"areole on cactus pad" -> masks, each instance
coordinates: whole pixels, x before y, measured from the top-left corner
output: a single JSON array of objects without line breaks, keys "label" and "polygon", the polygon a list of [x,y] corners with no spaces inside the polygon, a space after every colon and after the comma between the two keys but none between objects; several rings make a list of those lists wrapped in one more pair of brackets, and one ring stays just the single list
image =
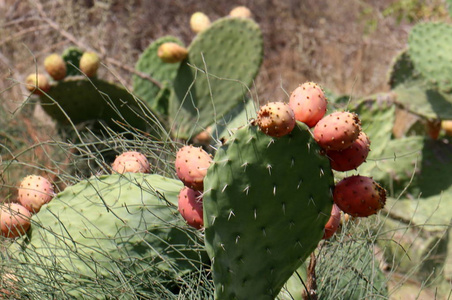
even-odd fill
[{"label": "areole on cactus pad", "polygon": [[298,122],[293,131],[284,137],[272,138],[261,131],[255,126],[247,125],[238,130],[217,152],[204,180],[204,195],[203,200],[206,249],[212,261],[213,278],[216,290],[214,295],[218,299],[274,299],[286,281],[316,247],[324,233],[324,227],[331,215],[333,177],[328,158],[320,154],[320,148],[314,140],[304,124]]}]

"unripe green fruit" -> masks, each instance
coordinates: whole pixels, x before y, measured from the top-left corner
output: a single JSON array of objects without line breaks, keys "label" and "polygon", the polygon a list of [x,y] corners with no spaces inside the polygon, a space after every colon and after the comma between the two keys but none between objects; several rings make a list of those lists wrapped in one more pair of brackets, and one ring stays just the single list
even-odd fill
[{"label": "unripe green fruit", "polygon": [[100,60],[97,54],[93,52],[85,52],[80,59],[79,67],[82,72],[88,77],[92,77],[95,76],[100,65]]},{"label": "unripe green fruit", "polygon": [[44,61],[44,67],[48,74],[55,80],[62,80],[66,75],[67,70],[65,61],[63,59],[59,54],[54,53],[46,57]]}]

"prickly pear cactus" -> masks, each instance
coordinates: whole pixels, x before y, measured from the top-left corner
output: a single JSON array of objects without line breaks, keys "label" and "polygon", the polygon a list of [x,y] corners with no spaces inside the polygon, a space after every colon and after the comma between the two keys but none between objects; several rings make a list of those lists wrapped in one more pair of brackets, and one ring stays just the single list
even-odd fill
[{"label": "prickly pear cactus", "polygon": [[392,89],[401,84],[411,81],[420,79],[421,75],[415,68],[407,49],[405,49],[396,55],[392,62],[388,76],[388,83]]},{"label": "prickly pear cactus", "polygon": [[452,91],[452,65],[451,44],[452,28],[451,24],[428,22],[418,24],[413,27],[409,35],[409,54],[414,63],[416,69],[420,71],[425,78],[437,85],[442,91]]},{"label": "prickly pear cactus", "polygon": [[146,128],[146,124],[142,117],[142,113],[139,104],[128,91],[120,86],[110,82],[94,78],[87,79],[82,76],[70,76],[61,81],[53,83],[49,92],[45,95],[40,96],[41,105],[46,112],[48,114],[61,125],[67,125],[71,122],[75,124],[87,121],[98,120],[104,121],[108,125],[112,127],[117,128],[115,121],[127,122],[131,125],[142,130]]},{"label": "prickly pear cactus", "polygon": [[171,96],[169,113],[173,131],[178,137],[186,138],[200,131],[219,120],[230,110],[243,101],[261,65],[263,54],[263,47],[262,34],[258,25],[250,19],[234,18],[223,18],[215,22],[207,29],[197,35],[188,48],[189,54],[187,62],[181,64],[174,82],[174,91]]},{"label": "prickly pear cactus", "polygon": [[250,124],[237,130],[217,152],[205,178],[204,213],[206,249],[211,259],[216,299],[275,299],[284,284],[315,248],[322,237],[324,228],[331,212],[333,177],[327,158],[319,153],[320,149],[305,126],[298,122],[292,133],[281,138],[271,138]]},{"label": "prickly pear cactus", "polygon": [[177,211],[177,195],[182,186],[179,181],[165,178],[158,175],[149,175],[129,173],[123,175],[114,175],[94,177],[67,188],[33,217],[31,231],[28,239],[23,240],[22,251],[13,246],[10,252],[11,260],[17,262],[15,274],[24,276],[24,286],[32,297],[59,298],[71,296],[77,298],[116,298],[123,293],[139,294],[164,284],[173,284],[191,272],[199,272],[202,268],[203,257],[207,257],[199,244],[200,240],[196,233],[186,229],[185,223]]},{"label": "prickly pear cactus", "polygon": [[133,85],[134,93],[147,104],[150,108],[164,116],[167,116],[168,112],[168,97],[162,98],[158,96],[162,89],[167,85],[171,86],[181,63],[165,63],[158,57],[157,52],[158,48],[164,43],[173,42],[183,46],[183,43],[178,38],[170,36],[165,36],[151,43],[141,55],[136,64],[136,70],[144,73],[161,83],[164,87],[160,87],[146,79],[136,75],[133,76]]}]

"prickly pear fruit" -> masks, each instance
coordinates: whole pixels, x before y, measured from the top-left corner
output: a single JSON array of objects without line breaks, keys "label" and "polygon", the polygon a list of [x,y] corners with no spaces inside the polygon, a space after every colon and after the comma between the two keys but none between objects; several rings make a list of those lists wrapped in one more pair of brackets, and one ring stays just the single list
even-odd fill
[{"label": "prickly pear fruit", "polygon": [[203,228],[203,210],[201,192],[190,188],[185,186],[180,192],[178,198],[178,209],[183,218],[186,220],[187,224],[197,229]]},{"label": "prickly pear fruit", "polygon": [[327,100],[323,91],[320,86],[313,82],[306,82],[299,86],[292,92],[290,96],[289,105],[293,110],[295,115],[295,119],[306,124],[306,125],[310,127],[314,127],[324,116],[326,112],[327,108]]},{"label": "prickly pear fruit", "polygon": [[26,208],[19,204],[15,203],[11,203],[7,204],[2,204],[0,212],[0,224],[2,236],[9,238],[15,238],[25,234],[28,230],[30,228],[31,222],[30,223],[31,214]]},{"label": "prickly pear fruit", "polygon": [[452,120],[442,120],[441,123],[441,127],[443,131],[444,129],[445,134],[449,136],[452,136]]},{"label": "prickly pear fruit", "polygon": [[28,75],[26,79],[26,87],[28,91],[33,92],[33,94],[40,95],[49,91],[51,86],[50,85],[49,81],[45,75],[40,73],[37,74],[35,73]]},{"label": "prickly pear fruit", "polygon": [[24,178],[21,182],[18,191],[18,200],[22,206],[23,206],[32,213],[36,213],[40,211],[41,207],[51,201],[55,194],[54,189],[51,183],[45,178],[41,176],[35,175],[29,175]]},{"label": "prickly pear fruit", "polygon": [[332,208],[331,215],[325,227],[323,238],[324,239],[328,239],[334,235],[334,234],[337,230],[338,229],[341,222],[341,211],[339,207],[335,204],[333,204]]},{"label": "prickly pear fruit", "polygon": [[150,173],[150,165],[148,160],[145,155],[136,151],[127,151],[116,157],[112,165],[113,173],[116,172],[122,174],[127,172],[136,173]]},{"label": "prickly pear fruit", "polygon": [[321,119],[314,128],[314,137],[317,143],[325,150],[343,150],[351,146],[358,137],[361,130],[361,123],[357,114],[348,112],[337,111]]},{"label": "prickly pear fruit", "polygon": [[88,77],[91,77],[95,76],[100,65],[100,60],[98,56],[95,52],[91,52],[87,51],[89,52],[84,52],[80,59],[79,66],[80,70]]},{"label": "prickly pear fruit", "polygon": [[251,18],[252,14],[250,10],[247,7],[243,6],[237,6],[230,11],[229,15],[230,17],[247,18]]},{"label": "prickly pear fruit", "polygon": [[190,21],[190,26],[193,32],[198,33],[202,32],[210,26],[211,22],[208,16],[201,12],[196,12],[191,16]]},{"label": "prickly pear fruit", "polygon": [[53,53],[45,58],[44,63],[44,67],[48,74],[55,80],[63,80],[66,75],[67,71],[66,64],[62,57],[58,54],[57,53]]},{"label": "prickly pear fruit", "polygon": [[437,140],[439,136],[441,129],[441,120],[437,119],[430,119],[432,120],[427,120],[426,125],[427,133],[430,138],[434,140]]},{"label": "prickly pear fruit", "polygon": [[293,110],[289,106],[288,104],[281,102],[270,102],[261,107],[258,113],[257,120],[257,124],[262,132],[270,136],[275,137],[280,137],[286,135],[292,131],[296,123]]},{"label": "prickly pear fruit", "polygon": [[175,63],[180,62],[187,58],[188,54],[188,50],[184,47],[183,47],[176,43],[172,42],[168,42],[161,44],[158,49],[158,53],[157,54],[162,61],[166,63]]},{"label": "prickly pear fruit", "polygon": [[190,146],[185,146],[178,150],[175,162],[176,172],[177,176],[184,184],[186,186],[199,191],[203,191],[203,181],[212,160],[212,157],[200,147],[196,147],[189,145]]},{"label": "prickly pear fruit", "polygon": [[376,182],[372,178],[358,175],[353,175],[355,176],[346,177],[336,184],[333,194],[333,200],[342,211],[354,217],[366,217],[375,214],[384,207],[386,200],[386,191]]},{"label": "prickly pear fruit", "polygon": [[355,169],[365,162],[367,157],[370,150],[370,141],[366,134],[362,130],[357,139],[353,142],[351,146],[343,150],[327,150],[326,154],[330,160],[331,166],[332,169],[338,171],[347,171]]}]

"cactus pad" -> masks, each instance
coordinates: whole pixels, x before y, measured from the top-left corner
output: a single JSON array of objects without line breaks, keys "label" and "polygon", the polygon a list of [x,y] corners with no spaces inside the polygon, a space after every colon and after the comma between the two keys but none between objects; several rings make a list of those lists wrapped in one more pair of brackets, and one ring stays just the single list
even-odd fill
[{"label": "cactus pad", "polygon": [[420,73],[416,70],[412,61],[409,54],[408,50],[405,49],[398,54],[393,60],[392,64],[390,68],[388,83],[393,90],[397,86],[406,82],[419,79],[421,77]]},{"label": "cactus pad", "polygon": [[[158,48],[164,43],[173,42],[183,46],[183,43],[176,37],[167,36],[158,39],[149,45],[147,49],[142,53],[136,64],[135,69],[152,77],[163,85],[170,83],[172,83],[177,73],[180,63],[165,63],[158,57],[157,52]],[[161,88],[148,80],[137,75],[133,75],[133,85],[134,93],[147,104],[150,108],[163,115],[167,115],[168,98],[165,99],[166,104],[162,106],[162,99],[158,97]]]},{"label": "cactus pad", "polygon": [[409,54],[414,63],[415,68],[427,79],[438,85],[439,88],[445,91],[452,91],[452,26],[445,23],[437,23],[430,22],[426,23],[420,23],[414,26],[411,31],[409,37]]},{"label": "cactus pad", "polygon": [[115,120],[124,123],[124,119],[134,127],[142,129],[146,128],[144,120],[140,118],[140,113],[139,104],[128,91],[116,84],[95,78],[87,79],[82,76],[72,76],[53,84],[50,91],[47,94],[40,97],[41,105],[46,112],[61,125],[69,124],[68,117],[75,125],[85,121],[98,120],[102,120],[112,127],[116,127]]},{"label": "cactus pad", "polygon": [[333,183],[333,176],[327,158],[319,154],[320,148],[313,140],[306,126],[297,121],[297,125],[290,135],[275,139],[269,137],[253,126],[241,127],[217,152],[205,178],[204,213],[206,248],[212,261],[212,267],[217,299],[275,299],[284,284],[315,248],[323,235],[324,227],[329,218],[332,206],[331,190]]},{"label": "cactus pad", "polygon": [[62,53],[62,57],[63,59],[66,63],[67,73],[66,71],[66,76],[76,76],[81,75],[81,73],[78,68],[79,68],[80,57],[81,58],[83,54],[82,50],[76,47],[69,47]]},{"label": "cactus pad", "polygon": [[224,18],[213,23],[208,29],[197,35],[189,47],[189,53],[188,62],[181,65],[174,83],[174,90],[170,102],[170,119],[173,132],[184,139],[200,131],[219,120],[231,109],[244,99],[261,65],[263,54],[263,47],[262,34],[258,25],[250,19]]},{"label": "cactus pad", "polygon": [[[41,287],[34,290],[61,298],[68,295],[78,298],[86,297],[115,298],[121,294],[121,289],[131,288],[133,293],[149,289],[159,281],[180,279],[186,273],[201,269],[203,252],[199,245],[199,239],[194,232],[187,231],[183,220],[177,212],[177,195],[182,186],[179,181],[165,178],[158,175],[130,174],[94,177],[67,188],[32,218],[32,229],[28,240],[24,241],[25,250],[21,251],[11,251],[11,255],[20,262],[28,263],[18,267],[17,274],[26,274],[27,286],[31,292],[34,285]],[[42,284],[48,284],[48,290],[42,292]],[[52,282],[58,282],[58,288],[52,289]],[[107,293],[108,284],[115,288],[110,288]]]}]

